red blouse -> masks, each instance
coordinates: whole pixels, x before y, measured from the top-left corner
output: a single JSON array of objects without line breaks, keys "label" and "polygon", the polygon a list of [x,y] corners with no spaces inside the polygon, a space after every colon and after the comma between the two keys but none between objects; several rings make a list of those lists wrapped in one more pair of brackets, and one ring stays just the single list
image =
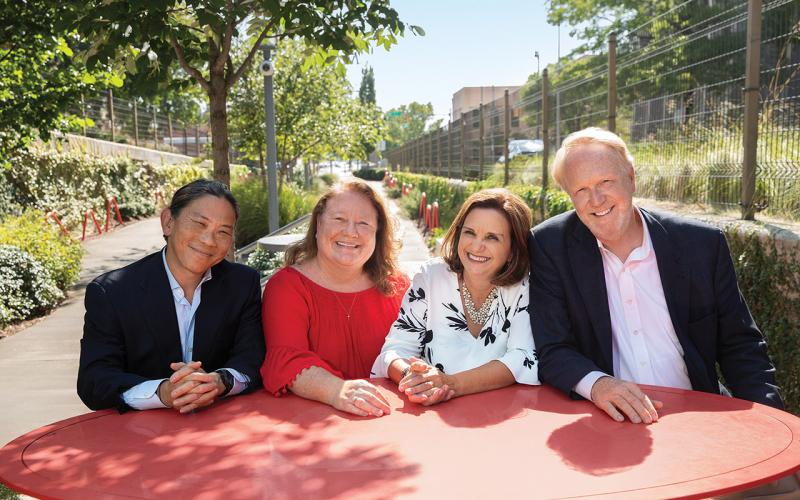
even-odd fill
[{"label": "red blouse", "polygon": [[276,396],[286,392],[300,373],[308,367],[317,366],[343,379],[368,378],[373,364],[381,349],[388,331],[397,317],[400,305],[410,282],[404,277],[397,281],[395,295],[386,297],[375,287],[355,293],[344,293],[332,291],[314,282],[292,267],[285,267],[270,278],[264,290],[262,309],[263,329],[267,350],[261,373],[265,390]]}]

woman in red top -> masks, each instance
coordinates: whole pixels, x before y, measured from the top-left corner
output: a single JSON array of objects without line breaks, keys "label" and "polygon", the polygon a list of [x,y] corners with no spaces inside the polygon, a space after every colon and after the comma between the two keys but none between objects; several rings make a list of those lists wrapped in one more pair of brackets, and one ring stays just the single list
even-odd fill
[{"label": "woman in red top", "polygon": [[370,376],[370,369],[398,312],[409,280],[397,270],[393,225],[384,203],[365,182],[352,181],[335,188],[322,196],[313,210],[306,237],[287,251],[286,265],[269,280],[264,291],[262,317],[267,353],[261,372],[265,389],[277,397],[289,390],[299,396],[329,404],[340,410],[363,416],[380,416],[390,412],[387,400],[380,390],[365,379]]}]

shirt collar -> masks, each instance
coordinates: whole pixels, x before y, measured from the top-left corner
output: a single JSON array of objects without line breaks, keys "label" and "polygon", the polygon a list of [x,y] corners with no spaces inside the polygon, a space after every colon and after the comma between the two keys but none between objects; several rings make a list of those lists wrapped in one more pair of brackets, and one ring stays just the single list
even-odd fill
[{"label": "shirt collar", "polygon": [[[643,239],[641,245],[633,249],[625,262],[644,260],[649,257],[652,252],[652,243],[648,226],[638,207],[634,206],[635,213],[639,218],[643,226]],[[602,252],[611,252],[602,243],[599,239],[596,239],[597,244],[601,251]]]},{"label": "shirt collar", "polygon": [[[170,286],[172,291],[180,290],[182,295],[183,293],[182,288],[175,278],[170,269],[166,259],[166,245],[162,250],[162,259],[167,275]],[[209,268],[204,275],[199,284],[197,288],[200,288],[205,282],[209,281],[212,277],[211,268]]]}]

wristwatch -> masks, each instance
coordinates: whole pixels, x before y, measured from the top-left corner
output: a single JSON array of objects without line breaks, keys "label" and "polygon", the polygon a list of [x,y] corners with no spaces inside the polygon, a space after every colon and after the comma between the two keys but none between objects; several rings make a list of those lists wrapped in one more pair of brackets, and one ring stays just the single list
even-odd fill
[{"label": "wristwatch", "polygon": [[219,369],[214,371],[219,374],[221,381],[224,386],[224,391],[219,395],[222,397],[226,396],[230,392],[234,385],[234,378],[232,374],[228,370],[224,369]]}]

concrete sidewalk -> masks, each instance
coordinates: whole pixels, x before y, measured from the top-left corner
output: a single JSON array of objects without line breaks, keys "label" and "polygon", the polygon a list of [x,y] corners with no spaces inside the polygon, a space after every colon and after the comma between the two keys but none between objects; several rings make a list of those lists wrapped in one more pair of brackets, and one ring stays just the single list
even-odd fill
[{"label": "concrete sidewalk", "polygon": [[[127,225],[86,243],[79,283],[74,286],[61,306],[44,319],[28,328],[0,341],[0,371],[2,378],[0,385],[0,399],[4,406],[0,431],[0,445],[8,442],[20,435],[47,424],[88,412],[76,393],[76,381],[84,312],[83,302],[85,286],[95,277],[107,271],[121,267],[161,248],[164,243],[158,217]],[[404,243],[400,254],[401,268],[411,277],[430,254],[414,223],[401,214],[396,204],[389,199],[389,206],[399,220],[397,237]],[[380,183],[373,183],[373,187],[383,192]]]}]

